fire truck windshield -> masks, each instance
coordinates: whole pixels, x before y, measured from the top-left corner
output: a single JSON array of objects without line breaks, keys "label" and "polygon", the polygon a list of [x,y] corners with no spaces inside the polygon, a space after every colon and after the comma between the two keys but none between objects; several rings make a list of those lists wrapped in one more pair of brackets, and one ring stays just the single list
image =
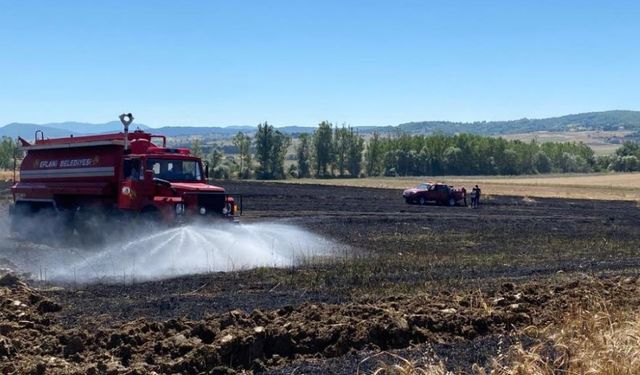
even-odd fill
[{"label": "fire truck windshield", "polygon": [[199,161],[189,160],[152,159],[147,159],[147,169],[153,170],[154,177],[170,181],[202,181],[202,173]]}]

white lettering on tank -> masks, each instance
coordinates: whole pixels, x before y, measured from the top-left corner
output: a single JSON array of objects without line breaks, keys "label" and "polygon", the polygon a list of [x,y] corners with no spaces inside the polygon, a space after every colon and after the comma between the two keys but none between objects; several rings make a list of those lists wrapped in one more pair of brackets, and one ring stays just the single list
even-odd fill
[{"label": "white lettering on tank", "polygon": [[90,167],[93,163],[93,159],[87,158],[82,159],[76,159],[54,160],[44,160],[39,162],[38,167],[41,168],[56,168],[61,167],[59,168],[78,167]]},{"label": "white lettering on tank", "polygon": [[39,165],[39,168],[54,168],[58,167],[58,161],[56,160],[43,160],[45,161],[41,161]]}]

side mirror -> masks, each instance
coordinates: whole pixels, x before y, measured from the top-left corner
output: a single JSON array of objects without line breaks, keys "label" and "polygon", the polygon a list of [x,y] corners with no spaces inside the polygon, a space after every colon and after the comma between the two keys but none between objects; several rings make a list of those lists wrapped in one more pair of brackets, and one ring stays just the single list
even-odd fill
[{"label": "side mirror", "polygon": [[209,178],[209,164],[210,163],[206,162],[204,164],[204,175],[206,180],[210,179]]}]

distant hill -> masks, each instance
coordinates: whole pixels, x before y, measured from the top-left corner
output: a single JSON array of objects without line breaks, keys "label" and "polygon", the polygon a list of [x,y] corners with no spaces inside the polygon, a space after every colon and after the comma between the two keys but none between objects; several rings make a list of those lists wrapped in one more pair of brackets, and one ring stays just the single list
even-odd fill
[{"label": "distant hill", "polygon": [[48,126],[44,125],[26,124],[18,123],[13,123],[3,126],[0,130],[0,135],[9,137],[16,138],[20,136],[26,139],[34,139],[34,135],[37,130],[41,130],[49,137],[61,137],[68,136],[71,132],[71,131]]},{"label": "distant hill", "polygon": [[201,136],[205,135],[210,136],[227,137],[231,137],[241,131],[245,133],[253,133],[257,130],[255,126],[242,126],[220,127],[209,127],[187,126],[167,126],[163,127],[150,129],[155,133],[165,135],[169,137],[186,136]]},{"label": "distant hill", "polygon": [[[107,122],[109,123],[98,124],[74,122],[50,123],[45,124],[11,123],[0,128],[0,136],[6,136],[14,138],[20,136],[28,140],[34,139],[35,132],[39,130],[43,131],[45,137],[51,138],[68,136],[72,134],[76,135],[97,134],[114,132],[118,132],[123,130],[122,124],[118,121]],[[145,130],[150,129],[148,126],[141,124],[134,124],[133,129],[139,128]]]},{"label": "distant hill", "polygon": [[524,119],[508,121],[488,121],[468,123],[439,121],[412,122],[398,125],[398,129],[404,132],[410,133],[427,134],[436,132],[455,133],[469,133],[491,135],[522,133],[541,131],[549,131],[553,132],[587,130],[617,130],[621,128],[628,130],[640,130],[640,111],[633,111],[615,110],[611,111],[583,113],[543,119]]},{"label": "distant hill", "polygon": [[[76,122],[67,122],[46,124],[47,126],[70,131],[76,134],[92,134],[116,132],[122,131],[123,127],[120,121],[112,121],[101,124],[96,124]],[[134,123],[133,129],[138,128],[145,130],[150,128],[148,126],[141,124]]]},{"label": "distant hill", "polygon": [[[487,135],[495,135],[547,131],[552,132],[590,130],[617,130],[621,128],[628,130],[640,131],[640,111],[614,110],[610,111],[575,114],[558,117],[542,119],[524,119],[508,121],[487,121],[467,123],[462,122],[428,121],[406,123],[395,126],[353,126],[361,134],[370,134],[376,131],[382,133],[390,133],[401,132],[413,134],[431,134],[436,132],[451,133],[469,133]],[[0,136],[8,136],[13,138],[20,136],[26,139],[33,139],[36,130],[43,130],[46,137],[60,137],[72,134],[77,135],[95,134],[122,131],[122,126],[118,120],[106,123],[96,124],[73,122],[51,123],[41,125],[21,123],[12,123],[0,128]],[[257,130],[255,126],[206,127],[194,126],[168,126],[153,128],[143,124],[134,123],[133,130],[139,128],[172,137],[195,136],[206,136],[214,138],[229,138],[240,131],[251,134]],[[294,135],[313,132],[316,127],[292,126],[284,126],[277,129],[287,134]]]}]

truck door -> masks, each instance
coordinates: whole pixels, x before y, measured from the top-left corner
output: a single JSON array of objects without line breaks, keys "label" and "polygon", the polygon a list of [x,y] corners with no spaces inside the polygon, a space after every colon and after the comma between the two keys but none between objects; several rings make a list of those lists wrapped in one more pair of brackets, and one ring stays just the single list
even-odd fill
[{"label": "truck door", "polygon": [[445,185],[438,184],[440,185],[436,185],[437,193],[436,200],[439,202],[447,202],[449,197],[448,196],[448,187]]},{"label": "truck door", "polygon": [[425,193],[426,200],[431,201],[437,201],[438,197],[437,196],[436,186],[434,185],[429,185],[428,189]]},{"label": "truck door", "polygon": [[146,190],[148,190],[149,183],[145,183],[144,179],[143,166],[140,158],[127,158],[123,160],[122,179],[118,200],[119,208],[123,209],[140,210],[147,203],[149,195],[153,193]]}]

